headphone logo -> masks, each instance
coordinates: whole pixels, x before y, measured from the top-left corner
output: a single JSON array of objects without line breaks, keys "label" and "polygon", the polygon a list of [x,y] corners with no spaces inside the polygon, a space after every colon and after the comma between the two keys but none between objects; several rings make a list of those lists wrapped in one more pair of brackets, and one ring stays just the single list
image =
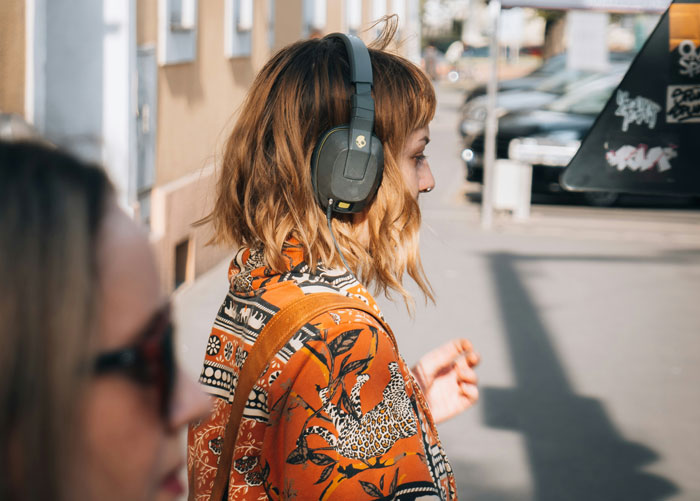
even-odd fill
[{"label": "headphone logo", "polygon": [[355,140],[356,144],[359,148],[363,148],[367,145],[366,140],[364,135],[358,135]]}]

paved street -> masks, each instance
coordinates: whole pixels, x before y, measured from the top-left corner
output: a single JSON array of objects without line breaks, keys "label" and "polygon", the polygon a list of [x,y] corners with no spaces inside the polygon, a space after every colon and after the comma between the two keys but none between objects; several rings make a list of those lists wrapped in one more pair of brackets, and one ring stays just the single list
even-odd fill
[{"label": "paved street", "polygon": [[[482,398],[475,408],[440,426],[440,433],[458,481],[461,500],[700,500],[700,336],[700,209],[677,203],[657,204],[653,209],[635,201],[612,210],[546,203],[534,206],[531,220],[514,223],[507,214],[497,214],[493,230],[480,230],[476,188],[464,184],[456,126],[460,94],[445,87],[439,92],[439,112],[431,127],[432,141],[427,151],[438,187],[423,200],[422,258],[437,295],[437,304],[426,306],[418,295],[413,319],[403,306],[379,297],[384,313],[397,335],[404,357],[411,364],[429,349],[460,335],[471,339],[483,358],[479,371]],[[179,351],[188,370],[197,373],[212,320],[227,287],[225,262],[175,295],[180,332]]]}]

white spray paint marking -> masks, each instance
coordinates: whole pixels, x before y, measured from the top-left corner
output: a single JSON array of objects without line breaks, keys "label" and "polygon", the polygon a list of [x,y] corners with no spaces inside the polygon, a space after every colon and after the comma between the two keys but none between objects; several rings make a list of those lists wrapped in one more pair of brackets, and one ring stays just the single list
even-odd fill
[{"label": "white spray paint marking", "polygon": [[640,96],[630,99],[629,92],[622,90],[617,90],[616,100],[618,107],[614,114],[623,118],[622,131],[627,132],[630,124],[634,123],[638,125],[647,124],[650,130],[655,128],[658,114],[662,108],[659,104],[647,98]]},{"label": "white spray paint marking", "polygon": [[677,156],[676,146],[662,147],[658,146],[650,149],[647,144],[641,144],[637,146],[625,145],[615,150],[611,150],[606,153],[606,159],[609,165],[617,168],[618,172],[627,169],[634,171],[645,171],[650,170],[656,167],[660,173],[670,170],[672,166],[670,161]]},{"label": "white spray paint marking", "polygon": [[680,73],[682,76],[686,76],[692,78],[700,74],[700,54],[692,40],[684,40],[679,45],[677,50],[680,56],[680,64],[681,68]]}]

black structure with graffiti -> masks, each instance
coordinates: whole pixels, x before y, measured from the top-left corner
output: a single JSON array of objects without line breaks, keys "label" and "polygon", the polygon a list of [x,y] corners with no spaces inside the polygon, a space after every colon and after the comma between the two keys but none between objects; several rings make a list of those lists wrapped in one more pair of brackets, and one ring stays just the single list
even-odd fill
[{"label": "black structure with graffiti", "polygon": [[667,10],[591,129],[561,178],[562,185],[571,190],[599,190],[623,192],[686,195],[700,195],[700,3],[676,0]]}]

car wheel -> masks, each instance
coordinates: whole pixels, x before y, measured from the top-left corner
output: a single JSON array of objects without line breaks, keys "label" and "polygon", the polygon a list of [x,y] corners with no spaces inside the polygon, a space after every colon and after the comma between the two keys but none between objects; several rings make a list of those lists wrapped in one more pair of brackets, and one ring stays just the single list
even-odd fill
[{"label": "car wheel", "polygon": [[583,195],[586,202],[589,205],[597,207],[611,207],[615,205],[618,201],[620,196],[618,192],[609,192],[602,191],[598,192],[585,192]]}]

